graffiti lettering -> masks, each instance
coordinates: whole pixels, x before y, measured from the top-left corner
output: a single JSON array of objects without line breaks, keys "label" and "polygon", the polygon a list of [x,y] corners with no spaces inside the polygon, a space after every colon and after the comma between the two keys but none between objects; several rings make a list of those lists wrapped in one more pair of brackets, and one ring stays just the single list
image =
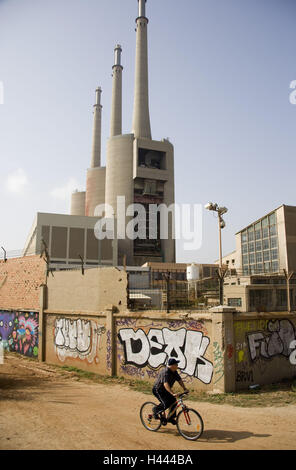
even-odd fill
[{"label": "graffiti lettering", "polygon": [[254,381],[253,376],[253,371],[238,371],[236,375],[236,382],[252,382]]},{"label": "graffiti lettering", "polygon": [[290,345],[290,348],[293,349],[294,349],[290,355],[289,358],[290,362],[292,365],[296,365],[296,340],[293,340]]},{"label": "graffiti lettering", "polygon": [[141,368],[148,366],[155,370],[160,366],[166,364],[168,357],[175,357],[180,361],[179,366],[182,372],[190,376],[193,376],[207,384],[211,382],[213,371],[213,364],[204,357],[210,341],[208,337],[204,336],[202,332],[187,330],[184,328],[177,330],[171,330],[167,328],[159,329],[151,328],[147,335],[141,328],[136,331],[130,328],[126,328],[119,331],[118,337],[123,346],[124,350],[126,364],[131,364]]},{"label": "graffiti lettering", "polygon": [[55,320],[55,326],[54,341],[57,355],[60,360],[64,362],[67,357],[78,358],[84,361],[86,358],[89,363],[93,362],[100,344],[100,339],[103,333],[105,333],[105,327],[98,325],[95,321],[81,320],[82,319],[74,320],[62,318]]},{"label": "graffiti lettering", "polygon": [[255,361],[261,357],[266,359],[270,359],[276,356],[290,357],[292,351],[291,344],[296,338],[294,327],[290,320],[270,320],[267,325],[267,332],[255,332],[247,335],[251,360]]}]

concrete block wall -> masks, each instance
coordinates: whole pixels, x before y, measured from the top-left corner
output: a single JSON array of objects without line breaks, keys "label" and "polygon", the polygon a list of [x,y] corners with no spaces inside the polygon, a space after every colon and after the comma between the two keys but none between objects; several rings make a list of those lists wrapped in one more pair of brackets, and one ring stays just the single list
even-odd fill
[{"label": "concrete block wall", "polygon": [[246,389],[251,385],[262,385],[280,381],[284,379],[291,379],[296,378],[296,314],[290,314],[282,312],[256,314],[258,313],[239,314],[235,315],[234,322],[234,343],[235,365],[235,388],[238,390]]}]

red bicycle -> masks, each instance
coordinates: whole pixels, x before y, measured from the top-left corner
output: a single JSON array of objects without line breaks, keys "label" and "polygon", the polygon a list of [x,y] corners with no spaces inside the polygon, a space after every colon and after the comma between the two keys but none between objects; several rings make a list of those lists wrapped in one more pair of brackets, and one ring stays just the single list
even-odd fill
[{"label": "red bicycle", "polygon": [[143,425],[148,431],[157,432],[161,426],[167,426],[168,421],[178,408],[181,408],[176,418],[178,433],[184,438],[188,440],[196,440],[200,438],[204,429],[204,424],[201,416],[196,410],[189,408],[184,404],[183,399],[189,393],[188,391],[183,393],[178,394],[176,402],[172,404],[167,413],[163,412],[159,413],[159,419],[154,418],[153,409],[157,405],[152,402],[145,402],[142,406],[140,412],[140,418]]}]

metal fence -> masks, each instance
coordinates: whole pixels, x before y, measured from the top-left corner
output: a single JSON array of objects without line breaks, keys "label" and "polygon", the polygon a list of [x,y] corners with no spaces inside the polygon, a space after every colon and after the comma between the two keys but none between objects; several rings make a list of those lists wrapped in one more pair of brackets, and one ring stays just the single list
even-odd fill
[{"label": "metal fence", "polygon": [[159,310],[168,312],[172,310],[204,310],[219,304],[219,286],[218,279],[211,278],[198,281],[180,281],[170,278],[168,274],[164,274],[161,279],[156,281],[151,278],[151,273],[139,273],[138,275],[134,274],[129,274],[128,289],[128,305],[130,310]]}]

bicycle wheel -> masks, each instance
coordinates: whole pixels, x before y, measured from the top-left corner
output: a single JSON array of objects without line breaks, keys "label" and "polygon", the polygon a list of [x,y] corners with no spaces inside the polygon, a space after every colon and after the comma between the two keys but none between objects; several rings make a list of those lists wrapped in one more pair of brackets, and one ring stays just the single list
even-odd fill
[{"label": "bicycle wheel", "polygon": [[142,405],[142,406],[140,410],[140,418],[143,425],[147,430],[154,432],[158,431],[158,430],[161,426],[161,421],[157,419],[155,419],[153,413],[153,408],[158,405],[152,402],[147,402]]},{"label": "bicycle wheel", "polygon": [[188,409],[183,410],[178,413],[177,420],[177,428],[182,437],[188,440],[196,440],[200,438],[203,432],[204,428],[204,424],[202,418],[196,410],[187,408]]}]

